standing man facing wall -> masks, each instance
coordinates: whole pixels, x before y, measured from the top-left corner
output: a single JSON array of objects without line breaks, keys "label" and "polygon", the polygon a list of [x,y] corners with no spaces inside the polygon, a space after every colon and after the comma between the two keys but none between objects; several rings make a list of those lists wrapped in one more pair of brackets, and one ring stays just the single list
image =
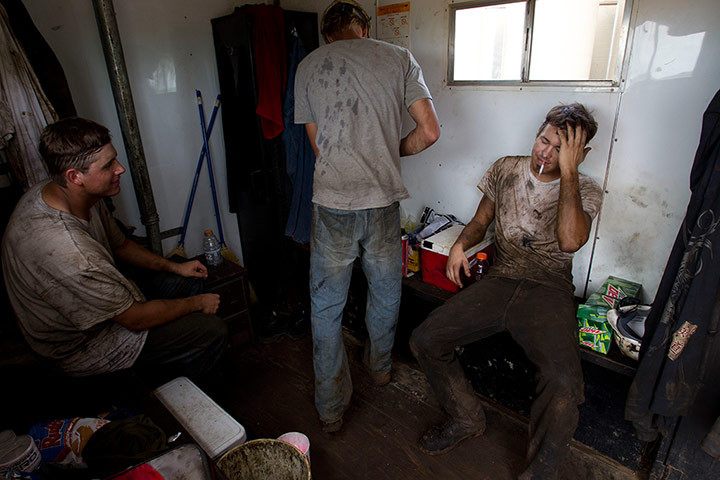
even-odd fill
[{"label": "standing man facing wall", "polygon": [[[309,54],[299,65],[295,85],[295,123],[304,124],[316,155],[313,189],[313,210],[310,283],[315,380],[315,404],[325,432],[340,431],[344,411],[350,403],[352,387],[342,336],[341,322],[355,258],[360,257],[368,283],[366,323],[369,335],[362,360],[377,385],[388,384],[391,373],[391,352],[399,310],[401,289],[401,254],[399,201],[409,197],[401,176],[400,157],[420,153],[439,138],[440,126],[419,65],[407,49],[367,38],[369,31],[369,17],[362,7],[352,0],[336,0],[328,6],[322,17],[322,33],[328,44]],[[415,127],[404,139],[401,132],[404,107],[415,123]]]}]

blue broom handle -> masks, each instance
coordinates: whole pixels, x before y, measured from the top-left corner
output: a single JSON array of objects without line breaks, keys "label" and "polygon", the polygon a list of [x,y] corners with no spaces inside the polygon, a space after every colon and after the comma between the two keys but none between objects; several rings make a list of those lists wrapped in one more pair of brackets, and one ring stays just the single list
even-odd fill
[{"label": "blue broom handle", "polygon": [[216,192],[211,158],[205,125],[205,120],[201,92],[196,89],[196,93],[198,101],[198,108],[199,112],[206,155],[206,159],[208,166],[209,178],[211,186],[212,195],[218,227],[219,238],[221,245],[225,245],[221,222],[220,214],[218,205]]},{"label": "blue broom handle", "polygon": [[[204,157],[206,153],[206,146],[204,143],[199,158],[192,186],[189,201],[184,220],[179,246],[183,246],[187,231],[190,217],[200,173],[202,168]],[[218,93],[211,116],[210,122],[207,129],[207,138],[209,138],[212,132],[217,112],[220,105],[220,96]]]}]

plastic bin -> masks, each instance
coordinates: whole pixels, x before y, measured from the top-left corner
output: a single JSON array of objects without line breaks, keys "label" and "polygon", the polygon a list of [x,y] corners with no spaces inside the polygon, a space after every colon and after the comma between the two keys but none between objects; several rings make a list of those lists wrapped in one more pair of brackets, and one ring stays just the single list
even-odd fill
[{"label": "plastic bin", "polygon": [[215,459],[231,449],[245,442],[247,437],[244,427],[219,406],[190,380],[185,377],[179,377],[156,389],[153,393],[211,459]]}]

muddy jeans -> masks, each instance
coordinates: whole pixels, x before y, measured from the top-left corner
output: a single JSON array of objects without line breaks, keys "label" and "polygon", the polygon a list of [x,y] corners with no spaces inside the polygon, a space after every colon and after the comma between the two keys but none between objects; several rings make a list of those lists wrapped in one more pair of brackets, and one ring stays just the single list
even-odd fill
[{"label": "muddy jeans", "polygon": [[[149,329],[146,341],[133,367],[143,371],[149,371],[150,375],[169,380],[178,376],[187,376],[197,382],[209,373],[218,361],[227,345],[228,337],[228,330],[224,321],[217,316],[200,312],[194,312],[169,322]],[[165,272],[143,271],[143,278],[137,278],[137,282],[148,300],[160,298],[167,299],[185,298],[202,293],[204,289],[204,282],[198,279],[185,277]]]},{"label": "muddy jeans", "polygon": [[313,203],[313,216],[311,232],[311,254],[310,287],[312,318],[313,355],[315,377],[315,405],[321,420],[327,422],[338,421],[349,402],[352,392],[351,378],[342,337],[342,317],[352,273],[354,259],[359,258],[368,283],[368,293],[365,319],[368,335],[365,351],[365,363],[372,374],[382,374],[391,370],[391,350],[393,345],[400,303],[402,273],[399,204],[395,203],[387,207],[362,210],[339,210],[325,208]]},{"label": "muddy jeans", "polygon": [[466,345],[502,331],[508,331],[537,368],[537,397],[531,408],[530,435],[527,457],[530,471],[539,478],[554,478],[578,423],[578,405],[584,401],[583,384],[574,299],[570,293],[528,281],[502,278],[485,278],[461,291],[432,313],[413,333],[410,341],[411,349],[422,367],[435,394],[446,412],[458,421],[467,424],[480,424],[486,421],[480,401],[466,378],[455,354],[455,346]]}]

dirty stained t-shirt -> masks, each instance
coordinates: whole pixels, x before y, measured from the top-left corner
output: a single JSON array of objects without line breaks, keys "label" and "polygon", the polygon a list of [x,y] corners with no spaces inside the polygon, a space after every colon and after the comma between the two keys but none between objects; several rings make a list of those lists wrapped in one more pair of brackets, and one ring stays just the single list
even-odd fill
[{"label": "dirty stained t-shirt", "polygon": [[131,367],[145,343],[147,331],[133,332],[111,320],[129,308],[134,301],[146,301],[137,286],[118,271],[111,251],[124,242],[125,238],[102,200],[91,208],[90,222],[50,207],[42,200],[42,189],[48,182],[43,182],[32,188],[22,197],[10,219],[2,243],[2,264],[8,293],[22,333],[33,350],[40,355],[55,360],[66,373],[78,376],[96,374]]},{"label": "dirty stained t-shirt", "polygon": [[[572,275],[572,264],[573,254],[561,251],[556,238],[557,205],[559,197],[560,179],[550,182],[541,182],[531,172],[531,156],[508,156],[498,160],[489,168],[477,187],[495,203],[495,235],[496,257],[495,262],[488,275],[507,278],[531,280],[544,285],[573,290]],[[586,175],[579,173],[579,187],[583,210],[593,219],[597,214],[602,200],[602,191],[598,184]]]},{"label": "dirty stained t-shirt", "polygon": [[424,82],[421,69],[408,49],[371,39],[336,41],[317,49],[306,57],[299,65],[295,82],[295,122],[299,124],[315,123],[318,127],[316,142],[318,150],[313,183],[313,202],[325,207],[346,210],[355,210],[384,207],[410,196],[402,182],[399,150],[402,130],[402,110],[408,108],[416,101],[431,96]]}]

